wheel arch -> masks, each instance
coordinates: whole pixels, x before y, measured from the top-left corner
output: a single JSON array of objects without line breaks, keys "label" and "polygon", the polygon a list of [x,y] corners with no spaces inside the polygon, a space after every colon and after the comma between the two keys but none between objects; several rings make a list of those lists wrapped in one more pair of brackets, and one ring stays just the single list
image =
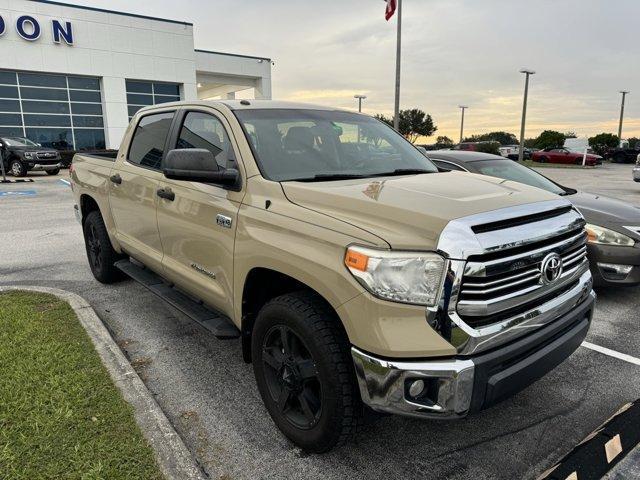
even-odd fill
[{"label": "wheel arch", "polygon": [[[319,291],[301,280],[290,275],[268,267],[254,267],[246,275],[242,292],[241,313],[241,336],[243,360],[251,364],[251,337],[256,318],[261,308],[270,300],[284,294],[300,291],[308,291],[314,293],[339,319],[339,315],[334,307]],[[340,327],[344,329],[344,325],[339,321]]]}]

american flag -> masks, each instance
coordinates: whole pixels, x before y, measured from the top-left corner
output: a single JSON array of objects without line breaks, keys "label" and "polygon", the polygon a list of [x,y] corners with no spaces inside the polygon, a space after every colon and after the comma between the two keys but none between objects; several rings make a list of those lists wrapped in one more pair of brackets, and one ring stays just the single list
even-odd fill
[{"label": "american flag", "polygon": [[385,19],[388,21],[394,14],[396,10],[396,0],[386,0]]}]

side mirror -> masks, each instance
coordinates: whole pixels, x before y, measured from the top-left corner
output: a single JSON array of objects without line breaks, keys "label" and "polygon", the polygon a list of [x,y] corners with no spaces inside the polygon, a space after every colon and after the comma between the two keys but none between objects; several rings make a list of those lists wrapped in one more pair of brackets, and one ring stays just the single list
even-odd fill
[{"label": "side mirror", "polygon": [[170,179],[206,183],[213,183],[232,187],[238,185],[240,178],[238,170],[234,169],[221,169],[217,163],[213,153],[206,149],[197,149],[175,149],[168,152],[163,164],[162,170],[165,177]]}]

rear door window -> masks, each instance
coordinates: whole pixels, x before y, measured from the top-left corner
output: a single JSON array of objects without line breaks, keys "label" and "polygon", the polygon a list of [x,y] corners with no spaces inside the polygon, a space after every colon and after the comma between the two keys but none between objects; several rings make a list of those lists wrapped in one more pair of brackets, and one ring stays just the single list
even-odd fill
[{"label": "rear door window", "polygon": [[128,160],[130,163],[157,170],[159,170],[164,153],[166,140],[169,133],[174,112],[163,112],[161,113],[147,115],[141,118],[134,132],[128,155]]}]

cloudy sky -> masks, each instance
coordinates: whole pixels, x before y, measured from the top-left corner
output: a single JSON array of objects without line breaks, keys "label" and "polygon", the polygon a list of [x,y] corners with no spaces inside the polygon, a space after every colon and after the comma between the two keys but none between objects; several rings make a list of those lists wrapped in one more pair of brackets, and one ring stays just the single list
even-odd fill
[{"label": "cloudy sky", "polygon": [[[581,136],[617,131],[621,89],[633,91],[627,99],[623,137],[640,136],[640,0],[403,0],[402,108],[419,107],[432,115],[440,133],[456,140],[459,134],[459,104],[470,105],[465,118],[465,134],[496,130],[519,131],[524,79],[518,72],[523,66],[536,70],[530,89],[527,136],[532,136],[547,128],[576,132]],[[389,114],[393,109],[395,38],[395,20],[387,22],[383,18],[385,3],[381,0],[310,1],[306,0],[158,0],[148,1],[112,0],[69,1],[73,3],[194,22],[196,48],[264,56],[273,58],[273,97],[350,108],[355,108],[354,93],[366,93],[365,112]]]}]

